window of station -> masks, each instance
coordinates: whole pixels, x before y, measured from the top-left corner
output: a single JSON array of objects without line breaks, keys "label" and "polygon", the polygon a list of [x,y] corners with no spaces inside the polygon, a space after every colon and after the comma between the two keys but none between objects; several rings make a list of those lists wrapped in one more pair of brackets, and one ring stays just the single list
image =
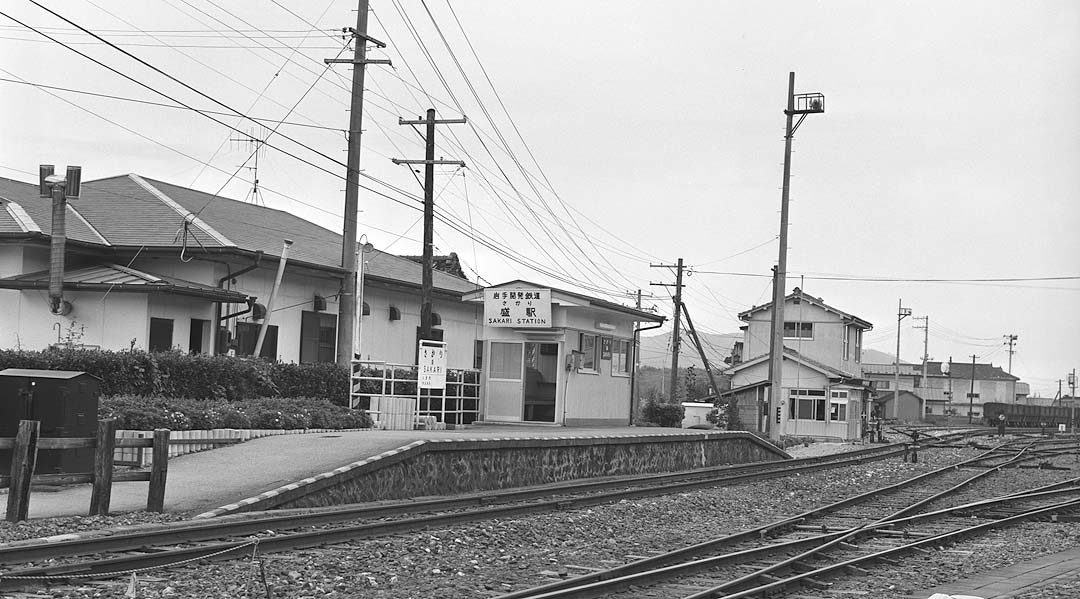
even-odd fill
[{"label": "window of station", "polygon": [[615,339],[612,344],[611,373],[614,376],[628,376],[630,372],[630,362],[631,358],[630,343],[628,340]]},{"label": "window of station", "polygon": [[492,379],[521,380],[523,360],[522,353],[522,343],[496,342],[490,342],[489,377]]},{"label": "window of station", "polygon": [[849,393],[847,390],[832,390],[830,394],[830,405],[829,420],[834,421],[843,422],[847,421],[847,412]]},{"label": "window of station", "polygon": [[579,370],[594,372],[598,372],[598,362],[597,355],[599,348],[599,343],[598,336],[594,334],[580,333],[580,350],[582,353]]},{"label": "window of station", "polygon": [[826,391],[819,389],[792,389],[789,393],[789,415],[792,419],[826,421]]},{"label": "window of station", "polygon": [[784,324],[784,338],[799,339],[813,339],[813,322],[786,321]]},{"label": "window of station", "polygon": [[[261,325],[257,323],[243,322],[236,324],[236,337],[237,355],[250,356],[254,354]],[[273,360],[277,358],[277,339],[278,327],[274,325],[268,325],[259,357],[266,358]]]}]

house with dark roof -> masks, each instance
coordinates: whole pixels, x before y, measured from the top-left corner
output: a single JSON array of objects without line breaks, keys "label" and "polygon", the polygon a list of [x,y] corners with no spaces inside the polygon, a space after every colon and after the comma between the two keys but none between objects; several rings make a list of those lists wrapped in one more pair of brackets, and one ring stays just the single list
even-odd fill
[{"label": "house with dark roof", "polygon": [[[336,352],[337,299],[342,292],[341,235],[286,212],[222,197],[131,174],[83,182],[80,197],[66,202],[62,309],[52,311],[48,292],[51,273],[50,246],[53,240],[51,199],[39,197],[39,186],[0,177],[0,346],[38,349],[62,342],[109,349],[181,350],[187,352],[253,354],[261,326],[266,325],[261,355],[291,362],[334,361]],[[376,250],[364,253],[361,356],[394,363],[415,364],[422,269],[416,262]],[[448,368],[471,368],[476,358],[474,342],[482,325],[478,307],[461,302],[461,295],[478,287],[462,277],[438,271],[433,273],[435,334],[447,342]],[[281,260],[286,262],[280,286],[268,307]],[[292,242],[286,255],[285,240]]]},{"label": "house with dark roof", "polygon": [[774,414],[766,414],[770,390],[769,361],[772,311],[772,303],[755,306],[741,313],[743,337],[733,352],[733,365],[724,371],[732,377],[731,390],[721,395],[735,401],[742,424],[753,430],[764,432],[766,417],[786,435],[841,439],[860,438],[869,390],[862,377],[861,354],[863,333],[873,328],[871,323],[827,304],[823,300],[796,289],[785,298],[784,315],[782,388],[775,392],[778,407]]},{"label": "house with dark roof", "polygon": [[989,402],[1015,403],[1027,396],[1027,385],[1019,382],[1019,378],[990,363],[952,362],[929,361],[924,365],[901,363],[899,367],[899,402],[894,401],[897,373],[895,364],[863,364],[864,375],[874,391],[873,403],[875,412],[884,418],[912,421],[967,423],[969,418],[975,423],[983,416],[982,405]]}]

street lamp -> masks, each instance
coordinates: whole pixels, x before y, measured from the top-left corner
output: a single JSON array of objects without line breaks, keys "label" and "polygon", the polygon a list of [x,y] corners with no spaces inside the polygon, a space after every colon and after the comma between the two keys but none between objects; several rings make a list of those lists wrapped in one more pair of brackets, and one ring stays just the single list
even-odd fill
[{"label": "street lamp", "polygon": [[[778,264],[775,273],[773,287],[773,316],[771,325],[769,373],[770,383],[769,399],[770,409],[765,424],[771,440],[779,440],[783,421],[781,404],[782,386],[784,316],[784,305],[786,282],[787,250],[791,152],[793,135],[808,114],[824,113],[825,99],[822,93],[794,94],[795,73],[789,72],[789,88],[787,97],[785,146]],[[794,115],[799,115],[798,121],[793,123]],[[775,412],[775,423],[771,420]]]}]

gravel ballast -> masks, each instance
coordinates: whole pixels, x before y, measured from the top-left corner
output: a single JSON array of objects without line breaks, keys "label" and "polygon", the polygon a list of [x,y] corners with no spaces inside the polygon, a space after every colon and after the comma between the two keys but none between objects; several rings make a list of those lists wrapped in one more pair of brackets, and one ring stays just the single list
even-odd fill
[{"label": "gravel ballast", "polygon": [[[585,573],[587,568],[604,568],[751,527],[925,472],[976,454],[974,450],[946,449],[923,452],[917,465],[895,459],[743,485],[715,488],[548,514],[483,522],[306,550],[257,556],[258,565],[246,560],[152,571],[136,577],[137,596],[206,598],[267,597],[260,565],[276,598],[356,597],[397,598],[489,597]],[[836,581],[831,592],[815,591],[814,596],[908,599],[916,591],[1080,545],[1080,523],[1029,523],[936,551],[904,558],[898,566],[883,568],[859,579]],[[62,518],[0,525],[0,542],[99,528],[167,521],[177,516],[137,513],[104,518]],[[109,581],[34,589],[38,597],[123,598],[131,585],[130,577]],[[1074,476],[1075,471],[1015,471],[1026,487]],[[1080,583],[1057,583],[1056,595],[1025,594],[1023,598],[1080,596]],[[983,493],[987,496],[1002,494],[1002,483],[988,483]]]}]

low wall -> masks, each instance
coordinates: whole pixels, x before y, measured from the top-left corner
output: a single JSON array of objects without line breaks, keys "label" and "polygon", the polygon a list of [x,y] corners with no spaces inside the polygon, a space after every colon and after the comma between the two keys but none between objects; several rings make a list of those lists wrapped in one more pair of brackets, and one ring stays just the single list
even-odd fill
[{"label": "low wall", "polygon": [[200,515],[206,517],[238,512],[283,508],[315,507],[439,495],[449,495],[543,484],[589,478],[684,471],[713,466],[748,463],[791,458],[787,454],[752,434],[744,432],[712,431],[692,434],[662,434],[641,436],[516,438],[472,440],[422,440]]},{"label": "low wall", "polygon": [[[172,458],[191,453],[218,448],[230,442],[242,442],[261,437],[291,434],[330,432],[340,432],[340,429],[210,429],[199,430],[171,431],[168,457]],[[152,448],[121,448],[114,449],[114,464],[127,466],[150,467],[152,460]],[[153,431],[117,430],[115,438],[153,438]]]}]

